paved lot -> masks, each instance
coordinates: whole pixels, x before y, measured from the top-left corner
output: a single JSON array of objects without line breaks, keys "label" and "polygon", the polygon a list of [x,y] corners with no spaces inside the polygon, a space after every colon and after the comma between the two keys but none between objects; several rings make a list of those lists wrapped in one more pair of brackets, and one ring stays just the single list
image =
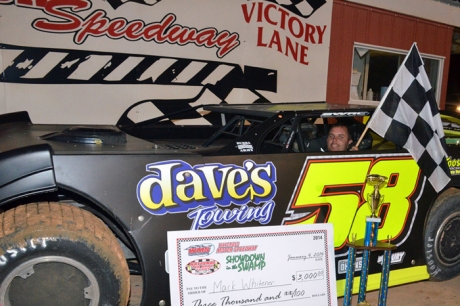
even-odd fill
[{"label": "paved lot", "polygon": [[[426,281],[390,288],[388,295],[387,306],[429,306],[450,305],[448,306],[460,305],[460,277],[444,282],[432,282]],[[142,288],[141,278],[138,276],[132,276],[132,293],[130,306],[140,306],[140,296]],[[378,296],[378,291],[374,291],[366,294],[367,301],[373,306],[377,306]],[[343,306],[343,299],[339,298],[338,301],[338,306]],[[352,305],[357,305],[357,297],[355,294]]]},{"label": "paved lot", "polygon": [[[460,277],[444,282],[434,282],[426,281],[390,288],[388,293],[387,306],[431,306],[448,305],[452,306],[456,305],[460,305]],[[373,306],[377,306],[378,298],[378,291],[374,291],[366,294],[366,300]],[[352,305],[357,305],[357,295],[354,295]],[[339,298],[338,301],[339,306],[343,305],[343,299]]]}]

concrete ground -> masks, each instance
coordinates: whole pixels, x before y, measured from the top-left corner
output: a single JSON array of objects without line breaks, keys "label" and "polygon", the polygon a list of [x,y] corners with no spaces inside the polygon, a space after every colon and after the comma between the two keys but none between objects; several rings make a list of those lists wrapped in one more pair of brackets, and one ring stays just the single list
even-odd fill
[{"label": "concrete ground", "polygon": [[[448,306],[460,305],[460,276],[451,280],[442,282],[434,282],[426,281],[394,287],[389,289],[387,303],[388,306],[429,306],[450,305]],[[129,306],[139,306],[142,289],[141,276],[131,276],[132,288],[131,300]],[[375,291],[366,293],[366,300],[373,306],[377,306],[378,296],[378,291]],[[357,305],[357,296],[353,295],[352,305]],[[338,306],[343,306],[343,298],[338,298]],[[148,305],[151,306],[158,306],[156,305]],[[310,305],[314,306],[318,305]]]},{"label": "concrete ground", "polygon": [[[460,305],[460,276],[451,280],[442,282],[435,282],[425,281],[389,288],[387,302],[387,306],[429,306],[450,305],[448,306]],[[378,306],[378,291],[374,291],[372,292],[366,293],[366,301],[370,303],[373,306]],[[353,295],[352,305],[357,305],[357,295]],[[343,300],[341,297],[338,301],[338,306],[343,306]]]}]

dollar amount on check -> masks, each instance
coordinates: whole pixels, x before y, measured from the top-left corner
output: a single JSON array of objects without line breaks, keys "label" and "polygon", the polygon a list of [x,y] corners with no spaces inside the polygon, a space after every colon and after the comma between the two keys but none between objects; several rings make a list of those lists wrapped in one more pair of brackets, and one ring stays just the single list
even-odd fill
[{"label": "dollar amount on check", "polygon": [[324,270],[320,269],[315,269],[317,270],[297,271],[295,275],[292,275],[292,280],[298,282],[310,281],[315,280],[319,280],[324,279]]}]

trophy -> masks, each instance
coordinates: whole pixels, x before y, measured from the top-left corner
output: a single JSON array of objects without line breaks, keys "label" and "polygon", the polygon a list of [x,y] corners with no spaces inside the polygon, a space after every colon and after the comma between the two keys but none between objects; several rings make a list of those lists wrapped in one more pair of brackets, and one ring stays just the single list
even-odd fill
[{"label": "trophy", "polygon": [[387,178],[383,176],[373,174],[367,175],[366,182],[367,184],[374,187],[373,192],[367,196],[368,200],[368,204],[371,211],[371,216],[366,219],[366,232],[364,241],[364,245],[368,247],[372,247],[376,245],[377,241],[378,226],[381,220],[376,214],[379,210],[383,201],[384,197],[380,195],[379,189],[384,182],[385,182]]},{"label": "trophy", "polygon": [[371,210],[371,217],[377,217],[376,214],[380,207],[383,202],[383,196],[380,195],[379,189],[381,185],[385,182],[387,178],[383,176],[371,174],[367,176],[366,183],[369,185],[374,187],[374,190],[372,194],[368,194],[368,203]]},{"label": "trophy", "polygon": [[378,228],[381,220],[378,213],[383,202],[384,197],[380,195],[380,189],[388,178],[375,174],[371,174],[366,177],[366,183],[370,186],[374,187],[372,193],[368,194],[367,198],[369,207],[371,211],[371,215],[366,218],[366,227],[364,239],[356,241],[356,235],[352,235],[352,242],[347,244],[349,248],[347,264],[346,281],[343,306],[350,306],[352,299],[352,292],[356,255],[356,250],[362,250],[363,254],[358,299],[358,306],[370,306],[370,304],[365,300],[370,256],[371,251],[380,250],[384,251],[382,266],[382,270],[378,306],[385,306],[388,288],[389,271],[391,260],[391,251],[397,247],[390,244],[390,237],[388,237],[388,243],[377,242]]}]

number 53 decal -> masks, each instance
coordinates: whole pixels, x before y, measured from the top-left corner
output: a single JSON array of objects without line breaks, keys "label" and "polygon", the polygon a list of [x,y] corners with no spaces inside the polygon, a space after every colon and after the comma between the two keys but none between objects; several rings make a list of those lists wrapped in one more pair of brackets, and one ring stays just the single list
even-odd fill
[{"label": "number 53 decal", "polygon": [[374,187],[367,185],[365,181],[368,174],[379,174],[388,178],[385,185],[379,190],[383,198],[383,203],[378,214],[382,219],[380,226],[378,239],[383,240],[390,236],[394,240],[410,229],[410,224],[415,217],[416,205],[413,201],[412,197],[417,188],[420,177],[420,170],[416,163],[410,156],[398,156],[374,158],[375,157],[324,159],[310,159],[306,162],[295,192],[287,211],[291,215],[283,220],[283,224],[288,225],[294,224],[329,223],[334,223],[334,247],[339,250],[346,244],[351,234],[356,234],[358,239],[364,238],[365,222],[366,217],[370,215],[367,199],[368,195],[372,193]]}]

